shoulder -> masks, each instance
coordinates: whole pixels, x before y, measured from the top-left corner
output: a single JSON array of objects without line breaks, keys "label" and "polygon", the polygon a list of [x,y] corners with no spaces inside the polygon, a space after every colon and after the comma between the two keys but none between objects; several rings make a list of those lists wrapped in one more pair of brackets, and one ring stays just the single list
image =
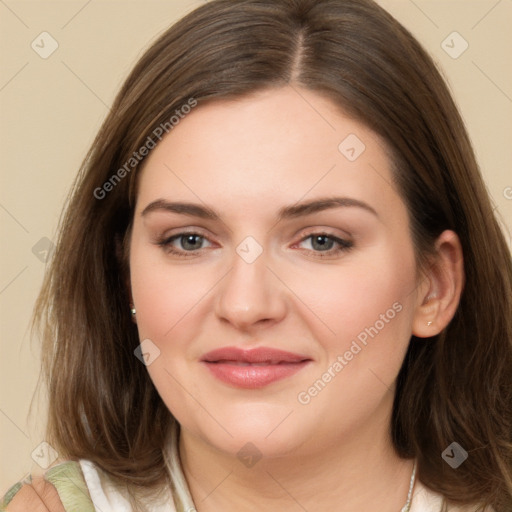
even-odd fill
[{"label": "shoulder", "polygon": [[95,512],[95,507],[103,512],[131,512],[131,506],[125,496],[113,485],[108,477],[92,462],[84,460],[78,462],[70,461],[59,464],[46,471],[44,476],[32,477],[16,484],[9,489],[1,502],[0,511],[13,512],[49,512]]},{"label": "shoulder", "polygon": [[11,487],[7,492],[0,504],[0,510],[10,512],[23,512],[29,510],[33,512],[63,512],[79,510],[83,512],[94,512],[94,506],[89,494],[79,462],[68,461],[57,465],[47,470],[44,476],[30,478]]},{"label": "shoulder", "polygon": [[[441,512],[443,509],[443,497],[439,494],[429,489],[417,480],[411,504],[410,512]],[[448,506],[447,511],[450,512],[474,512],[481,510],[476,503],[475,505],[457,506]],[[495,512],[490,508],[486,508],[484,512]]]},{"label": "shoulder", "polygon": [[[9,489],[0,504],[0,512],[94,512],[98,510],[105,512],[133,512],[128,496],[112,482],[108,475],[92,462],[83,459],[78,462],[64,462],[46,471],[44,477],[32,478],[16,484]],[[152,501],[150,509],[154,512],[176,512],[172,495],[167,488],[162,496]]]}]

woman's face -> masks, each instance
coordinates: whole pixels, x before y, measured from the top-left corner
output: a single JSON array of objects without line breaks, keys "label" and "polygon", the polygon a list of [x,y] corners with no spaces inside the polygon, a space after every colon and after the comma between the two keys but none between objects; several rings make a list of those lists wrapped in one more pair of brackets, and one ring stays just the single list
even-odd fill
[{"label": "woman's face", "polygon": [[396,378],[407,348],[420,296],[407,210],[393,183],[390,162],[382,142],[373,132],[339,112],[333,103],[314,93],[285,86],[242,99],[199,106],[177,125],[148,156],[140,178],[130,249],[131,284],[137,324],[150,375],[160,395],[187,434],[224,453],[234,455],[249,442],[267,457],[291,454],[311,454],[339,443],[350,443],[363,433],[388,432]]}]

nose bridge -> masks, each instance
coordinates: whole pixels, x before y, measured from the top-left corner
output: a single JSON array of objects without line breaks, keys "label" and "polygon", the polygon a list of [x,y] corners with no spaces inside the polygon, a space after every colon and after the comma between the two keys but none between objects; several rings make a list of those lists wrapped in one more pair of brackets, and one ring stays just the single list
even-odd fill
[{"label": "nose bridge", "polygon": [[223,281],[219,291],[216,303],[216,312],[219,318],[226,320],[238,328],[246,328],[259,323],[273,323],[282,319],[286,311],[286,302],[278,280],[273,275],[267,267],[269,254],[254,240],[249,237],[237,247],[236,252],[233,256],[233,262],[231,270]]}]

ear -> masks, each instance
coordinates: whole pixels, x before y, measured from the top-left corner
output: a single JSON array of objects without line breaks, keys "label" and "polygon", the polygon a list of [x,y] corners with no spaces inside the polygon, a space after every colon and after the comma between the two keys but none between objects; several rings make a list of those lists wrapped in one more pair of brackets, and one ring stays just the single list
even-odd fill
[{"label": "ear", "polygon": [[435,245],[435,253],[428,268],[424,273],[423,284],[419,287],[418,302],[413,320],[412,334],[418,337],[430,337],[439,334],[449,323],[453,317],[459,304],[464,284],[464,275],[463,254],[460,240],[456,233],[450,230],[446,230],[438,238]]}]

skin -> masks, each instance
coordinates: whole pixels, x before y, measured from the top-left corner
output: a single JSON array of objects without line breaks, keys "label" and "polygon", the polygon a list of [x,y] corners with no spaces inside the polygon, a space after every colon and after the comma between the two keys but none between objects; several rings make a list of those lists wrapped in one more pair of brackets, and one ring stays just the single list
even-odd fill
[{"label": "skin", "polygon": [[[436,243],[437,256],[428,270],[419,271],[410,234],[407,208],[393,185],[390,160],[383,141],[368,128],[344,115],[333,103],[319,95],[299,88],[286,87],[258,93],[244,99],[216,102],[197,107],[150,153],[140,176],[129,258],[132,296],[141,340],[149,339],[160,352],[147,369],[161,397],[181,425],[180,456],[197,511],[234,510],[363,510],[398,511],[406,501],[413,461],[398,458],[391,445],[389,426],[396,379],[412,333],[423,338],[439,333],[452,318],[460,296],[463,272],[460,244],[455,234],[446,230]],[[297,374],[259,389],[238,389],[216,379],[199,361],[205,353],[224,346],[271,347],[307,355],[312,361]],[[309,389],[351,345],[354,339],[398,303],[402,309],[306,404],[299,403],[298,394]],[[362,201],[375,212],[358,206],[342,206],[292,218],[278,219],[281,208],[333,196]],[[194,204],[212,209],[220,218],[216,220],[156,208],[148,212],[147,206],[158,200]],[[353,163],[337,147],[349,134],[356,134],[367,148]],[[320,251],[310,236],[324,233],[351,243],[351,249]],[[250,235],[264,252],[249,264],[235,250]],[[199,233],[195,251],[187,252],[179,237],[164,247],[159,242],[183,232]],[[263,458],[248,468],[236,453],[250,441]],[[171,247],[185,256],[171,253]]]},{"label": "skin", "polygon": [[55,487],[41,477],[33,478],[32,483],[24,485],[5,509],[9,512],[25,512],[29,510],[32,512],[66,512],[63,506]]}]

